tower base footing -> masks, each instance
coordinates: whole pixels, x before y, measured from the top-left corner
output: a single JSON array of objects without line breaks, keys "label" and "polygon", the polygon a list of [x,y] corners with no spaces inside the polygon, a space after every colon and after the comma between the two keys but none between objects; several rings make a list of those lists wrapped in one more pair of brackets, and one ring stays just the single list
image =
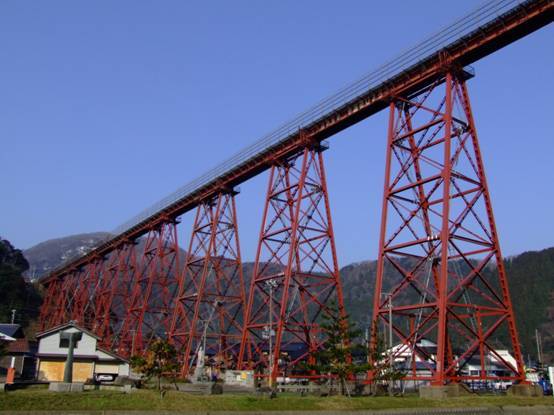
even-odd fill
[{"label": "tower base footing", "polygon": [[441,399],[464,396],[471,395],[472,393],[465,384],[455,383],[456,384],[443,385],[439,385],[421,386],[419,389],[419,394],[420,398],[431,399]]},{"label": "tower base footing", "polygon": [[510,387],[507,392],[508,394],[514,396],[535,397],[539,397],[543,396],[543,390],[540,385],[528,384],[517,384]]}]

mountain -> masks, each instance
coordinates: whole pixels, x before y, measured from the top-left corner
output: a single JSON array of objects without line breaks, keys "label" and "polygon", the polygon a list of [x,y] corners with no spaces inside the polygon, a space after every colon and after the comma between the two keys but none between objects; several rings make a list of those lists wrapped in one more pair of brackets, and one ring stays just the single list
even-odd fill
[{"label": "mountain", "polygon": [[[23,253],[29,264],[29,269],[26,274],[27,278],[32,281],[38,280],[62,264],[76,258],[86,254],[106,240],[113,236],[106,232],[97,232],[95,233],[88,233],[47,240],[23,251]],[[146,238],[140,238],[135,252],[141,252],[144,248]],[[185,257],[186,251],[180,249],[181,258]]]},{"label": "mountain", "polygon": [[29,264],[28,276],[30,280],[36,280],[48,273],[64,262],[76,257],[87,253],[95,246],[112,235],[104,231],[95,233],[90,233],[74,235],[45,241],[23,251],[23,253]]},{"label": "mountain", "polygon": [[[544,355],[554,360],[554,248],[549,248],[541,251],[527,252],[504,259],[518,328],[525,358],[528,354],[535,358],[536,352],[535,329],[539,329],[542,336]],[[362,328],[369,326],[372,310],[372,303],[376,272],[376,261],[365,261],[345,266],[341,269],[345,306],[352,319]],[[110,235],[106,233],[91,233],[50,240],[39,244],[23,252],[35,274],[38,277],[53,269],[69,258],[88,251],[95,245]],[[386,270],[388,277],[384,284],[384,290],[399,277],[393,270]],[[253,269],[253,263],[243,263],[245,281],[249,282]],[[494,272],[493,268],[486,272]]]}]

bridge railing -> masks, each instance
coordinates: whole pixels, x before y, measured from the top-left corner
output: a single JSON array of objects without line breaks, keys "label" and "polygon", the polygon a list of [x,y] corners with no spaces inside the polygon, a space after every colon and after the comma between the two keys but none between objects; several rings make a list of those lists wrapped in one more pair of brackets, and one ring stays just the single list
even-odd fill
[{"label": "bridge railing", "polygon": [[[108,246],[126,233],[132,233],[134,228],[140,228],[165,210],[169,210],[180,202],[235,172],[240,170],[244,165],[269,153],[276,147],[294,138],[300,129],[307,129],[351,104],[361,97],[378,88],[401,74],[424,64],[443,50],[447,50],[473,37],[513,13],[525,13],[526,5],[532,4],[538,0],[492,0],[485,3],[455,22],[430,36],[425,40],[354,82],[346,86],[290,120],[233,156],[156,203],[112,231],[113,236],[99,242],[97,248]],[[73,257],[51,272],[52,275],[62,270],[70,263],[76,261],[81,257]]]},{"label": "bridge railing", "polygon": [[206,173],[185,185],[115,229],[112,233],[120,234],[146,220],[158,212],[200,189],[223,177],[231,171],[269,151],[302,129],[308,127],[334,111],[339,109],[369,90],[383,83],[452,43],[480,28],[484,22],[490,21],[523,2],[519,0],[493,0],[482,5],[450,25],[435,33],[422,42],[406,51],[390,61],[343,88],[336,93],[324,99],[314,106],[298,115]]}]

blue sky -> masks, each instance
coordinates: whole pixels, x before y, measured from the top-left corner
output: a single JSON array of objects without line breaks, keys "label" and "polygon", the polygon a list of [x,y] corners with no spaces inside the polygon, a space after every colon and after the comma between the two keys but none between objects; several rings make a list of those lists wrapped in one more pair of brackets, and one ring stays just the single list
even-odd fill
[{"label": "blue sky", "polygon": [[[0,134],[3,201],[0,206],[0,235],[24,249],[44,240],[76,233],[110,230],[316,102],[379,65],[483,2],[475,0],[444,2],[440,9],[435,1],[262,1],[69,1],[29,2],[6,0],[0,3],[1,64],[0,69]],[[477,76],[468,83],[482,147],[503,251],[507,255],[554,245],[554,198],[553,81],[554,56],[552,49],[554,27],[547,27],[474,64]],[[385,111],[333,137],[325,156],[340,263],[376,258],[385,153],[386,117]],[[243,259],[252,261],[260,224],[267,175],[263,174],[242,185],[237,201]],[[182,245],[186,247],[192,211],[183,218]]]}]

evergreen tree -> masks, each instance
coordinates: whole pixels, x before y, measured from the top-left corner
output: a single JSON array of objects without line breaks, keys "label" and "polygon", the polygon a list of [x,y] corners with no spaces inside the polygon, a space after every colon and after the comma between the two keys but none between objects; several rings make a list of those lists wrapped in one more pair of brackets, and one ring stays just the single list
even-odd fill
[{"label": "evergreen tree", "polygon": [[331,382],[336,378],[339,383],[340,393],[350,396],[350,392],[347,386],[347,380],[354,379],[357,374],[366,372],[371,368],[367,362],[367,346],[360,342],[362,335],[362,331],[356,328],[355,324],[350,321],[347,315],[342,316],[335,304],[330,307],[331,313],[323,317],[324,320],[320,326],[326,340],[320,349],[312,354],[314,363],[309,365],[309,369],[314,370],[320,374],[328,377]]},{"label": "evergreen tree", "polygon": [[29,321],[38,316],[38,310],[41,303],[41,299],[35,287],[31,284],[26,283],[22,275],[30,266],[20,250],[14,248],[9,241],[0,239],[0,299],[0,323],[11,322],[12,310],[16,309],[16,318],[15,322],[27,327]]}]

